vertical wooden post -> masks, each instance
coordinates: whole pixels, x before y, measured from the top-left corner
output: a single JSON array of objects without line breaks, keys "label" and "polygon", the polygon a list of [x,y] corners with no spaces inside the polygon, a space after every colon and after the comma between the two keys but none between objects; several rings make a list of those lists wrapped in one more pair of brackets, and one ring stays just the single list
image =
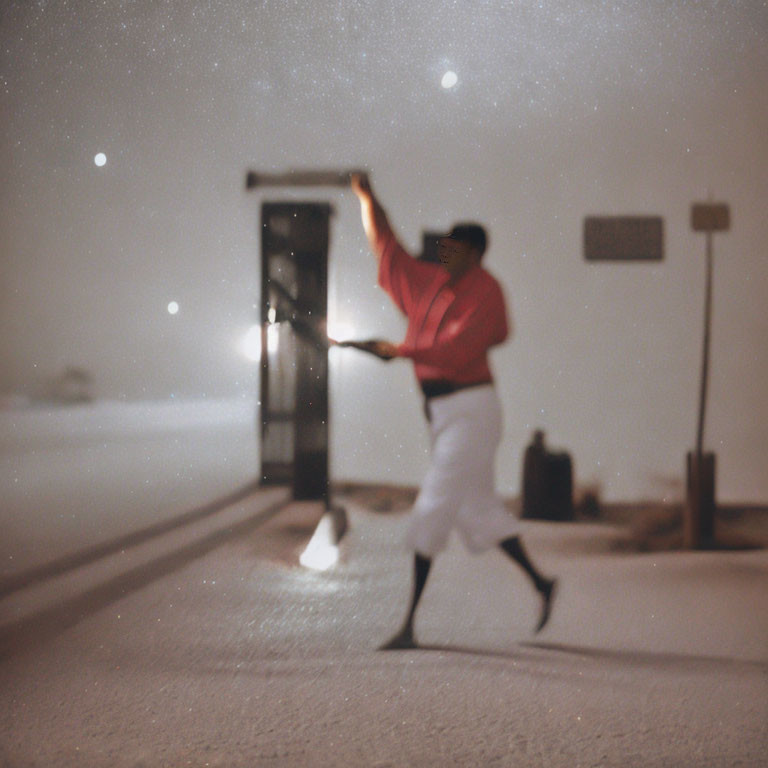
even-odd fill
[{"label": "vertical wooden post", "polygon": [[710,335],[712,307],[713,259],[713,235],[715,231],[727,231],[730,226],[730,212],[727,204],[709,202],[693,204],[691,211],[691,224],[694,231],[704,231],[706,235],[706,272],[702,364],[699,393],[699,405],[695,451],[687,453],[686,476],[687,495],[684,511],[683,543],[686,548],[695,549],[712,546],[714,542],[714,523],[716,508],[715,485],[715,453],[704,453],[705,422],[708,388]]},{"label": "vertical wooden post", "polygon": [[708,388],[710,335],[711,319],[712,291],[713,265],[712,242],[712,231],[706,231],[706,272],[703,345],[701,378],[700,383],[699,413],[698,420],[696,448],[697,457],[700,463],[703,449],[704,431]]},{"label": "vertical wooden post", "polygon": [[683,524],[683,546],[688,549],[698,549],[710,547],[714,541],[714,529],[716,506],[715,494],[716,454],[709,452],[700,454],[696,451],[689,451],[686,457],[686,495],[685,514]]}]

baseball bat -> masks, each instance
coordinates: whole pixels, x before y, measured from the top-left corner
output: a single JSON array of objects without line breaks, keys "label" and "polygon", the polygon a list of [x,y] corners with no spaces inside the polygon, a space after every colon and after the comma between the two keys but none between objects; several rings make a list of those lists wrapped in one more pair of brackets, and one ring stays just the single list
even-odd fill
[{"label": "baseball bat", "polygon": [[328,186],[349,187],[351,174],[366,174],[363,170],[352,169],[347,171],[321,170],[291,170],[280,173],[265,173],[253,171],[248,171],[246,175],[246,189],[250,190],[259,187],[273,186],[282,187]]},{"label": "baseball bat", "polygon": [[376,350],[376,346],[379,340],[375,339],[370,340],[358,341],[349,340],[335,343],[340,347],[353,348],[364,351],[386,361],[390,359],[389,357],[385,357],[379,354]]}]

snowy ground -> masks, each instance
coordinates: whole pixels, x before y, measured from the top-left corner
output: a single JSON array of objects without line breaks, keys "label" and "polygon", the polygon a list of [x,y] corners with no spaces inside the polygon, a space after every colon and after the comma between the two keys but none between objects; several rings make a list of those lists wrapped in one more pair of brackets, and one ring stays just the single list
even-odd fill
[{"label": "snowy ground", "polygon": [[199,400],[180,403],[158,402],[132,403],[106,402],[66,407],[41,405],[0,411],[0,524],[3,534],[0,544],[0,577],[13,573],[184,512],[253,481],[258,471],[256,448],[255,402],[246,400]]},{"label": "snowy ground", "polygon": [[[539,605],[523,577],[499,552],[472,558],[456,543],[435,563],[417,621],[420,650],[388,653],[375,650],[401,620],[409,590],[410,562],[400,543],[406,518],[399,514],[381,515],[349,502],[351,527],[337,568],[320,574],[297,567],[297,558],[317,513],[293,505],[276,512],[283,490],[257,490],[206,518],[5,597],[0,604],[0,765],[8,766],[517,766],[764,766],[768,743],[768,558],[766,551],[644,554],[612,553],[612,543],[626,533],[606,525],[522,524],[530,554],[563,583],[552,620],[540,637],[530,635]],[[221,431],[188,425],[101,449],[61,445],[47,479],[64,485],[13,496],[27,523],[14,516],[14,545],[1,544],[27,566],[41,563],[40,554],[69,551],[81,526],[84,547],[125,532],[124,514],[133,522],[176,513],[213,500],[250,479],[247,460],[228,478],[207,476],[205,466],[221,469],[221,456],[249,443],[238,416]],[[200,438],[188,457],[189,481],[180,469],[185,446],[175,460],[147,469],[139,461],[159,439],[168,448],[190,430]],[[46,470],[37,448],[16,452],[3,443],[3,487],[11,467],[20,481]],[[129,474],[145,471],[157,493],[135,489]],[[86,469],[103,473],[92,491]],[[59,538],[36,530],[51,522]],[[80,456],[66,473],[68,450]],[[116,517],[94,520],[110,509]]]}]

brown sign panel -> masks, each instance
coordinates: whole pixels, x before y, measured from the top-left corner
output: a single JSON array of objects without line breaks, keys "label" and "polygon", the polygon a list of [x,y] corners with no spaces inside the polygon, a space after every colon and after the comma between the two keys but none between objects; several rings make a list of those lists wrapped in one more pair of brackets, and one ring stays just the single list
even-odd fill
[{"label": "brown sign panel", "polygon": [[587,261],[616,261],[625,262],[648,261],[661,261],[663,257],[663,218],[658,216],[620,216],[604,217],[590,216],[584,218],[584,256]]},{"label": "brown sign panel", "polygon": [[729,206],[724,203],[694,203],[691,208],[691,226],[694,231],[727,231],[730,227],[730,215]]}]

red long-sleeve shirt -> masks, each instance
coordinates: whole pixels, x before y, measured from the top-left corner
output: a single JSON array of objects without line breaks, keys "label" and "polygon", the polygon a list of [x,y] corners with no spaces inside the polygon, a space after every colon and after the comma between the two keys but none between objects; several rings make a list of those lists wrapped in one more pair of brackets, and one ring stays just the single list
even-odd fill
[{"label": "red long-sleeve shirt", "polygon": [[461,384],[490,381],[492,377],[488,362],[488,349],[505,341],[509,334],[509,325],[503,292],[497,281],[479,265],[472,267],[453,284],[449,286],[450,275],[441,265],[418,260],[408,255],[390,231],[384,235],[377,244],[379,259],[378,282],[409,320],[405,341],[398,348],[399,355],[413,360],[417,377],[420,382],[439,379]]}]

